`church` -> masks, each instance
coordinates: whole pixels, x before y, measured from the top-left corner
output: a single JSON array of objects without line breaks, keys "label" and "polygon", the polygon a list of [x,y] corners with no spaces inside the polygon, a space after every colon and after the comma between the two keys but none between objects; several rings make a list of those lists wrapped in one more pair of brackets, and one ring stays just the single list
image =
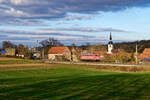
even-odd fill
[{"label": "church", "polygon": [[108,46],[107,54],[112,54],[114,52],[112,52],[114,48],[112,38],[112,34],[110,32],[110,36]]}]

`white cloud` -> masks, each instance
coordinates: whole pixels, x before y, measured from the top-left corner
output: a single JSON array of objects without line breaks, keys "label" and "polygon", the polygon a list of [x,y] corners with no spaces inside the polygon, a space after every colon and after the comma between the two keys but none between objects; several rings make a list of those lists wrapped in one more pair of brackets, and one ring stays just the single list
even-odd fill
[{"label": "white cloud", "polygon": [[54,30],[40,30],[37,32],[34,33],[56,33],[56,31]]},{"label": "white cloud", "polygon": [[51,30],[64,31],[68,31],[81,32],[86,32],[90,33],[97,32],[112,32],[125,33],[137,33],[133,31],[131,31],[120,29],[110,28],[112,27],[108,28],[99,28],[85,27],[81,27],[77,26],[79,27],[75,26],[77,27],[72,27],[68,28],[70,27],[66,28],[54,28],[44,29],[47,30]]},{"label": "white cloud", "polygon": [[30,16],[26,13],[20,10],[16,10],[13,8],[8,9],[10,10],[6,10],[4,11],[6,15],[8,15],[16,17],[24,17],[22,16],[27,17]]},{"label": "white cloud", "polygon": [[21,5],[31,3],[29,2],[33,0],[10,0],[11,3],[17,5]]},{"label": "white cloud", "polygon": [[62,18],[65,20],[86,20],[87,18],[87,20],[91,19],[96,15],[92,14],[79,14],[81,15],[77,14],[67,14],[66,17]]},{"label": "white cloud", "polygon": [[4,1],[5,0],[0,0],[0,3]]}]

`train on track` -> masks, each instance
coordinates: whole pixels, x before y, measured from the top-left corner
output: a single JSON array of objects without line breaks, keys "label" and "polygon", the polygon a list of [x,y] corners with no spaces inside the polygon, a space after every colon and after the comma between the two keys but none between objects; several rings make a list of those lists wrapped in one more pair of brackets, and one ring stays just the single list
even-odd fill
[{"label": "train on track", "polygon": [[96,54],[83,54],[85,55],[81,55],[80,58],[81,61],[100,61],[100,56]]}]

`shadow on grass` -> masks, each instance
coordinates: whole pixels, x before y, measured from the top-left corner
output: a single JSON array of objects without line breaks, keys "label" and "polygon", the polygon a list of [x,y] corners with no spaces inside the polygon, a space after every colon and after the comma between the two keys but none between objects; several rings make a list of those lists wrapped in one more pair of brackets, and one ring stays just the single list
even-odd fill
[{"label": "shadow on grass", "polygon": [[10,79],[4,80],[6,79],[0,79],[0,85],[3,84],[7,83],[12,82],[17,84],[17,82],[28,82],[28,84],[17,85],[0,88],[0,98],[3,99],[9,99],[13,100],[20,99],[40,99],[61,100],[78,100],[82,99],[103,100],[124,100],[129,99],[133,100],[150,99],[150,75],[148,74],[143,74],[139,75],[135,74],[115,74],[117,75],[111,74],[113,75],[99,75],[95,76],[79,77],[69,77],[61,78],[63,77],[52,78],[48,78],[42,79],[42,77],[36,78],[26,78]]}]

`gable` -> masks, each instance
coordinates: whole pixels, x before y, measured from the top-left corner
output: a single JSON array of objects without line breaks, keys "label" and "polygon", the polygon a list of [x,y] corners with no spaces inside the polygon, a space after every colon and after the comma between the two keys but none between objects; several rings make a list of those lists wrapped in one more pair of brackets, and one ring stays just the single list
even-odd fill
[{"label": "gable", "polygon": [[48,54],[63,54],[68,48],[64,46],[60,46],[62,47],[52,47],[48,52]]}]

